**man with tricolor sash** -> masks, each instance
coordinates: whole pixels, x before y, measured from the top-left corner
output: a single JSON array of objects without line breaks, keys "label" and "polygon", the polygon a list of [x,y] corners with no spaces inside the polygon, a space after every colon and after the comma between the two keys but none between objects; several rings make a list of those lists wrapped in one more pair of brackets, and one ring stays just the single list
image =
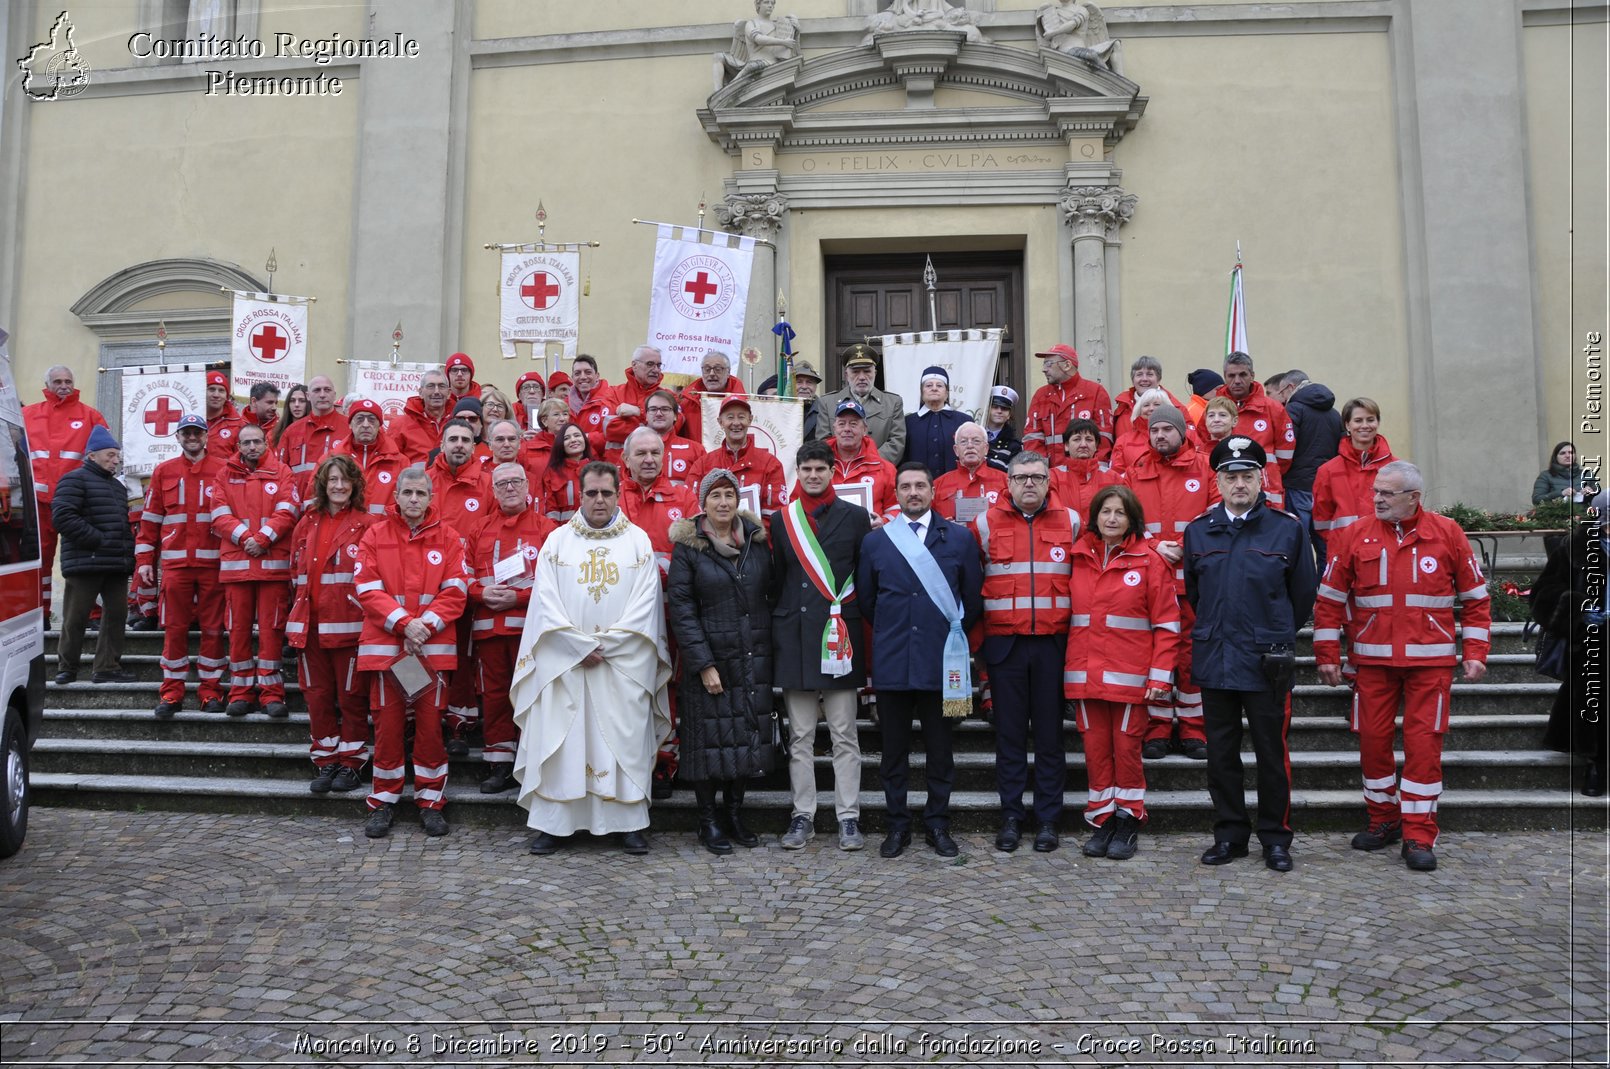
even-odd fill
[{"label": "man with tricolor sash", "polygon": [[801,445],[796,455],[797,485],[787,506],[770,516],[770,535],[779,590],[773,618],[774,683],[782,689],[790,723],[790,776],[793,798],[792,820],[780,843],[786,849],[801,849],[813,835],[817,798],[813,742],[818,721],[824,713],[830,730],[840,849],[857,851],[865,846],[859,823],[860,752],[856,723],[859,689],[865,685],[865,653],[855,582],[862,541],[871,529],[871,517],[864,508],[839,499],[833,488],[833,452],[825,441]]}]

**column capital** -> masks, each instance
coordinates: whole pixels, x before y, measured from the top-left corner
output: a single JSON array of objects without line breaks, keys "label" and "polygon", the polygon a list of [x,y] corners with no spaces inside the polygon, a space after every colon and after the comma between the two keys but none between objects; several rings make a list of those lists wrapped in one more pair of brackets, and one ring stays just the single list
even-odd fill
[{"label": "column capital", "polygon": [[1093,236],[1114,242],[1120,227],[1132,217],[1138,202],[1137,195],[1126,193],[1120,186],[1069,185],[1059,202],[1065,223],[1072,228],[1074,240]]},{"label": "column capital", "polygon": [[734,193],[726,195],[725,202],[716,206],[717,220],[724,229],[761,240],[774,241],[780,231],[787,208],[787,197],[779,192],[764,193]]}]

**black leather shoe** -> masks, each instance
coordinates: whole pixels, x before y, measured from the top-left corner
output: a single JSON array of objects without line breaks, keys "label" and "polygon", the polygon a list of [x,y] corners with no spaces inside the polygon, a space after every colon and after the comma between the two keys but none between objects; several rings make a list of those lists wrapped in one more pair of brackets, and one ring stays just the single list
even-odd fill
[{"label": "black leather shoe", "polygon": [[1198,761],[1206,761],[1208,756],[1206,742],[1202,740],[1185,740],[1182,744],[1182,751],[1187,759]]},{"label": "black leather shoe", "polygon": [[1293,861],[1288,847],[1278,844],[1265,846],[1262,851],[1266,867],[1276,872],[1290,872],[1293,867]]},{"label": "black leather shoe", "polygon": [[927,843],[939,857],[955,857],[959,855],[959,847],[946,829],[930,829],[925,836]]},{"label": "black leather shoe", "polygon": [[880,856],[887,859],[896,858],[902,854],[911,841],[910,830],[902,829],[889,832],[879,849]]},{"label": "black leather shoe", "polygon": [[635,830],[622,833],[620,841],[623,851],[630,855],[639,856],[649,853],[649,844],[645,834],[642,830]]},{"label": "black leather shoe", "polygon": [[427,808],[420,811],[421,824],[427,836],[434,837],[446,836],[449,832],[449,826],[440,810],[432,808]]},{"label": "black leather shoe", "polygon": [[1213,866],[1227,864],[1234,860],[1247,857],[1249,853],[1247,843],[1232,843],[1220,841],[1215,843],[1202,854],[1200,860],[1202,864]]},{"label": "black leather shoe", "polygon": [[54,678],[55,685],[66,685],[76,682],[77,678],[76,672],[70,671],[59,671]]},{"label": "black leather shoe", "polygon": [[361,784],[357,770],[343,766],[335,773],[331,783],[330,789],[335,792],[344,793],[357,789]]},{"label": "black leather shoe", "polygon": [[162,701],[157,704],[153,711],[154,715],[157,719],[167,720],[172,719],[181,708],[180,703],[174,702]]},{"label": "black leather shoe", "polygon": [[334,779],[339,767],[333,765],[320,768],[315,777],[309,784],[309,792],[317,794],[329,793]]},{"label": "black leather shoe", "polygon": [[223,713],[225,710],[225,703],[220,699],[215,698],[204,702],[201,707],[201,711],[205,713],[214,714]]},{"label": "black leather shoe", "polygon": [[364,834],[370,838],[385,838],[388,834],[394,820],[393,805],[384,803],[370,811],[364,827]]},{"label": "black leather shoe", "polygon": [[651,778],[651,789],[650,796],[652,801],[662,801],[670,799],[673,795],[672,780],[667,777],[656,775]]},{"label": "black leather shoe", "polygon": [[140,615],[129,620],[126,625],[127,630],[135,632],[155,632],[161,628],[157,618]]},{"label": "black leather shoe", "polygon": [[1018,847],[1021,840],[1021,830],[1018,818],[1008,817],[1003,819],[1002,824],[995,841],[996,849],[1005,852],[1014,852]]},{"label": "black leather shoe", "polygon": [[469,755],[469,747],[466,741],[461,738],[455,737],[447,740],[445,744],[445,751],[448,756],[453,757],[463,757]]},{"label": "black leather shoe", "polygon": [[1083,844],[1082,851],[1085,856],[1094,858],[1106,856],[1116,830],[1116,816],[1110,816],[1108,820],[1098,827],[1090,838]]},{"label": "black leather shoe", "polygon": [[95,684],[114,683],[131,683],[137,681],[134,673],[119,669],[111,671],[93,672],[90,681]]},{"label": "black leather shoe", "polygon": [[1401,855],[1410,870],[1427,872],[1436,870],[1437,864],[1432,847],[1421,842],[1413,840],[1405,840],[1401,849]]},{"label": "black leather shoe", "polygon": [[1142,757],[1146,760],[1157,760],[1168,756],[1169,746],[1168,739],[1154,739],[1144,742],[1142,749]]},{"label": "black leather shoe", "polygon": [[739,804],[729,801],[725,809],[728,837],[735,843],[746,848],[753,848],[759,845],[760,837],[743,823]]},{"label": "black leather shoe", "polygon": [[245,700],[238,700],[229,703],[225,711],[227,716],[237,718],[246,716],[252,711],[253,703]]},{"label": "black leather shoe", "polygon": [[1593,762],[1589,767],[1585,775],[1581,792],[1584,796],[1595,797],[1604,796],[1606,789],[1606,779],[1604,765],[1598,762]]},{"label": "black leather shoe", "polygon": [[1042,826],[1038,829],[1034,841],[1033,848],[1036,852],[1047,853],[1057,850],[1059,846],[1059,835],[1054,828]]},{"label": "black leather shoe", "polygon": [[559,851],[564,844],[564,840],[544,831],[539,831],[532,839],[529,848],[531,854],[542,856],[550,855]]},{"label": "black leather shoe", "polygon": [[512,768],[512,762],[488,763],[488,774],[481,782],[479,786],[480,793],[487,794],[494,794],[501,793],[515,786],[516,782]]},{"label": "black leather shoe", "polygon": [[289,713],[288,707],[286,703],[276,701],[267,703],[262,710],[270,719],[288,719]]}]

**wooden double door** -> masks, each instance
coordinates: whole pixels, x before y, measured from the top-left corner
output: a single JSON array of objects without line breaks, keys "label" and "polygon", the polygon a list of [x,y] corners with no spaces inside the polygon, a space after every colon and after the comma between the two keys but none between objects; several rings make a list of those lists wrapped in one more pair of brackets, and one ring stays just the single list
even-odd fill
[{"label": "wooden double door", "polygon": [[[963,253],[914,253],[830,256],[825,259],[826,316],[829,342],[822,355],[825,390],[838,389],[842,378],[838,354],[854,343],[868,341],[881,352],[881,335],[929,330],[1007,328],[993,382],[1010,385],[1024,398],[1016,417],[1020,425],[1026,405],[1024,354],[1023,256],[1019,251]],[[930,254],[937,277],[934,304],[937,322],[930,323],[929,296],[923,281],[924,265]],[[883,388],[881,369],[877,386]]]}]

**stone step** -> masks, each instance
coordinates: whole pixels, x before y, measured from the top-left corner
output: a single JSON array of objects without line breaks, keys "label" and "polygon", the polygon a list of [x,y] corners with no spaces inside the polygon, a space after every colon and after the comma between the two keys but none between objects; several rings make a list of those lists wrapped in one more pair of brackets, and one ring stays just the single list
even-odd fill
[{"label": "stone step", "polygon": [[[198,712],[192,707],[163,722],[155,719],[149,709],[107,708],[55,708],[44,710],[44,737],[59,739],[135,739],[199,744],[253,742],[305,746],[309,732],[306,712],[293,712],[287,720],[271,720],[259,714],[238,718]],[[1444,749],[1526,750],[1538,747],[1549,717],[1546,712],[1485,716],[1456,713],[1444,742]],[[1289,735],[1291,750],[1355,750],[1357,745],[1344,716],[1293,716]],[[970,718],[955,726],[954,745],[957,752],[994,752],[994,733],[991,724]],[[858,736],[869,750],[881,748],[881,733],[875,722],[865,717],[858,722]],[[1070,749],[1078,747],[1078,733],[1072,721],[1064,721]],[[819,739],[827,739],[825,723],[818,728]],[[920,726],[913,722],[913,731],[920,736]]]},{"label": "stone step", "polygon": [[[306,744],[250,742],[196,744],[179,741],[44,739],[35,744],[30,767],[41,773],[257,779],[308,780],[311,768]],[[1535,750],[1461,750],[1444,752],[1443,781],[1452,789],[1542,789],[1568,786],[1573,762],[1567,755]],[[1356,751],[1301,751],[1290,754],[1293,782],[1307,789],[1346,789],[1360,782]],[[1205,763],[1176,755],[1145,762],[1148,785],[1160,790],[1200,789],[1205,784]],[[954,790],[988,791],[996,786],[994,753],[970,751],[955,754]],[[449,782],[474,787],[485,774],[478,748],[465,757],[450,760]],[[879,788],[879,753],[863,746],[861,761],[863,790]],[[819,754],[815,760],[818,787],[829,791],[834,783],[830,756]],[[1066,761],[1074,787],[1084,789],[1084,754],[1068,753]],[[910,756],[912,787],[925,787],[925,754]],[[761,787],[786,788],[787,773],[777,773],[760,780]],[[1250,753],[1244,755],[1247,787],[1255,784],[1255,762]]]},{"label": "stone step", "polygon": [[[35,804],[113,810],[152,810],[350,817],[357,834],[364,814],[362,789],[345,795],[312,795],[300,781],[226,778],[38,773],[32,777]],[[1610,798],[1587,798],[1563,788],[1530,790],[1448,790],[1440,800],[1438,818],[1443,829],[1466,831],[1604,829],[1610,808]],[[1303,788],[1292,792],[1293,824],[1304,834],[1328,830],[1344,833],[1364,826],[1365,810],[1358,790],[1322,790]],[[1206,790],[1148,791],[1149,831],[1208,835],[1214,813]],[[472,785],[448,787],[446,814],[450,822],[524,829],[526,816],[509,795],[483,796]],[[978,832],[993,830],[999,822],[999,799],[994,791],[962,791],[951,796],[952,825],[957,831]],[[750,789],[744,808],[756,830],[768,836],[782,833],[792,802],[785,790]],[[696,823],[692,793],[680,789],[672,798],[652,805],[653,830],[690,830]],[[858,800],[869,832],[883,831],[884,800],[880,791],[864,790]],[[1066,792],[1063,833],[1070,836],[1082,835],[1083,792]],[[834,831],[831,793],[819,794],[816,828],[825,835]],[[414,806],[405,802],[398,810],[400,822],[416,821]],[[926,798],[921,791],[912,791],[908,804],[918,814]],[[831,839],[812,848],[832,849]]]}]

